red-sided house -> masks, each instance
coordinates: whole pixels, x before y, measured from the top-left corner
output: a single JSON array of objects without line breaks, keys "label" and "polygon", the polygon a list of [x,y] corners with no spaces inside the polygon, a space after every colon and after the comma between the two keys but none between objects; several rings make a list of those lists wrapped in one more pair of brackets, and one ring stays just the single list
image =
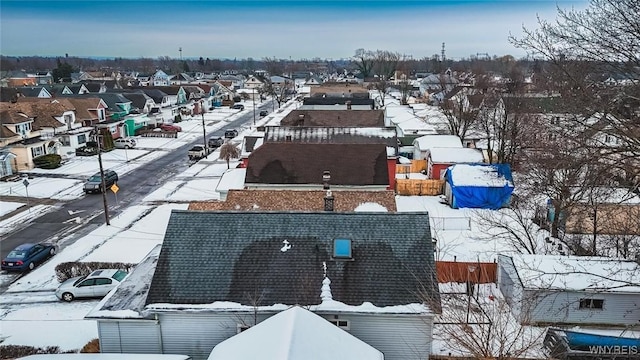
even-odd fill
[{"label": "red-sided house", "polygon": [[450,166],[456,164],[460,164],[483,163],[483,155],[481,151],[477,149],[467,148],[436,148],[438,147],[428,149],[426,154],[427,162],[427,176],[431,179],[443,179],[446,169]]}]

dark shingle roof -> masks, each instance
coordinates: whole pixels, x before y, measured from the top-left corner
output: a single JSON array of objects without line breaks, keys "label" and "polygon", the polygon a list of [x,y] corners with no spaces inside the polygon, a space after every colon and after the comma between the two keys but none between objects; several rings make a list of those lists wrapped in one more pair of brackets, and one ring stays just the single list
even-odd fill
[{"label": "dark shingle roof", "polygon": [[139,90],[144,92],[145,94],[153,99],[156,104],[161,104],[164,97],[168,96],[168,94],[160,90],[156,89],[139,89]]},{"label": "dark shingle roof", "polygon": [[14,102],[17,100],[18,96],[18,92],[16,88],[12,88],[0,87],[0,102]]},{"label": "dark shingle roof", "polygon": [[327,170],[331,172],[331,184],[338,185],[389,185],[389,180],[387,170],[387,153],[386,146],[382,144],[322,144],[300,143],[265,143],[249,154],[245,183],[278,184],[322,184],[322,173]]},{"label": "dark shingle roof", "polygon": [[313,126],[336,127],[384,127],[384,110],[293,110],[279,122],[281,126]]},{"label": "dark shingle roof", "polygon": [[[439,296],[436,284],[433,250],[427,213],[373,213],[213,212],[179,211],[174,210],[170,217],[158,262],[146,303],[205,304],[217,301],[227,301],[256,306],[279,304],[319,305],[324,262],[327,266],[326,275],[330,279],[333,299],[351,305],[370,302],[377,306],[387,306],[418,303],[425,299],[418,294],[428,294],[433,300],[432,307],[438,310]],[[353,261],[332,261],[332,245],[335,238],[352,239]],[[291,246],[287,251],[281,251],[285,239]]]},{"label": "dark shingle roof", "polygon": [[124,96],[124,97],[132,102],[132,106],[133,108],[144,109],[147,101],[147,100],[152,98],[150,97],[144,93],[125,92],[121,94]]},{"label": "dark shingle roof", "polygon": [[374,104],[374,100],[366,98],[356,98],[334,97],[309,97],[303,99],[303,105],[345,105],[349,100],[352,105],[370,105],[373,110]]}]

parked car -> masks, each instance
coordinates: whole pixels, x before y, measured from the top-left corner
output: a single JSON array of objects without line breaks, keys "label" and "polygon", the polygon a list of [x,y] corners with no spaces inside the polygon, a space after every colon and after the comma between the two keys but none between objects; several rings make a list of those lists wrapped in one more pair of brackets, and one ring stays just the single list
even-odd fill
[{"label": "parked car", "polygon": [[240,104],[235,104],[230,107],[233,109],[244,110],[244,105]]},{"label": "parked car", "polygon": [[[84,186],[85,193],[92,193],[96,192],[99,193],[103,192],[102,185],[102,180],[100,171],[92,176],[88,179]],[[105,178],[105,183],[106,189],[117,183],[118,179],[118,176],[116,172],[112,170],[104,170]]]},{"label": "parked car", "polygon": [[208,141],[208,147],[211,148],[217,148],[223,145],[225,140],[220,137],[210,137]]},{"label": "parked car", "polygon": [[114,147],[122,149],[122,148],[126,149],[130,149],[136,147],[136,143],[135,139],[131,138],[119,138],[114,140]]},{"label": "parked car", "polygon": [[26,243],[21,245],[20,245],[14,249],[2,260],[1,267],[2,270],[15,271],[25,271],[34,269],[36,265],[43,262],[57,253],[57,247],[55,244],[45,243]]},{"label": "parked car", "polygon": [[121,283],[128,273],[126,271],[115,269],[102,269],[93,271],[90,275],[71,278],[60,284],[55,293],[57,298],[68,302],[72,301],[76,298],[84,298],[103,297],[119,284]]},{"label": "parked car", "polygon": [[262,118],[263,117],[268,115],[268,111],[266,110],[261,110],[259,114]]},{"label": "parked car", "polygon": [[180,126],[172,124],[168,124],[164,123],[160,125],[160,129],[164,131],[170,131],[181,132],[182,130],[182,128]]},{"label": "parked car", "polygon": [[224,137],[228,139],[230,139],[234,138],[238,136],[238,131],[234,129],[230,130],[226,130],[224,134]]},{"label": "parked car", "polygon": [[188,152],[188,156],[189,160],[199,160],[207,156],[210,150],[201,145],[194,145]]}]

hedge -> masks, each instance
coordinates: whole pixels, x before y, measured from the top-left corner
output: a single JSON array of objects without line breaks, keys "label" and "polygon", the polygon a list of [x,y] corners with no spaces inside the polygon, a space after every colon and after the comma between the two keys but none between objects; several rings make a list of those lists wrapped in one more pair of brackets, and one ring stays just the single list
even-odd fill
[{"label": "hedge", "polygon": [[57,154],[48,154],[40,156],[34,158],[33,161],[35,167],[45,169],[53,169],[57,168],[61,166],[62,157]]},{"label": "hedge", "polygon": [[94,271],[100,269],[116,269],[123,270],[130,273],[137,264],[114,262],[65,262],[57,265],[55,269],[57,280],[61,283],[71,278],[81,276],[89,275]]},{"label": "hedge", "polygon": [[38,347],[19,345],[0,345],[0,359],[13,359],[26,356],[40,354],[62,354],[77,353],[77,350],[67,351],[62,351],[58,346]]}]

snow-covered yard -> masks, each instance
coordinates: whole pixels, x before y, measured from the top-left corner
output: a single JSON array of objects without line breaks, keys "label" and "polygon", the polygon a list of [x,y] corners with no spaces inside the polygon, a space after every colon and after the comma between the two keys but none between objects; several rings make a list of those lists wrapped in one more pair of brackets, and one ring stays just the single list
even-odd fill
[{"label": "snow-covered yard", "polygon": [[[172,209],[187,209],[187,201],[220,199],[216,188],[222,176],[227,170],[227,164],[215,153],[195,164],[144,198],[141,204],[125,209],[119,216],[112,218],[110,226],[103,225],[67,246],[49,261],[12,284],[0,300],[0,339],[4,339],[3,344],[42,346],[57,345],[63,350],[77,349],[98,336],[96,322],[82,319],[98,302],[92,301],[65,303],[58,301],[51,291],[58,286],[54,270],[57,264],[69,261],[107,261],[137,263],[164,238],[164,227]],[[507,244],[500,242],[498,238],[477,238],[478,233],[491,234],[491,231],[478,223],[478,212],[466,209],[455,210],[440,202],[440,196],[396,196],[396,204],[399,212],[428,211],[431,218],[432,235],[437,239],[437,258],[441,260],[478,261],[493,261],[497,252],[512,251]],[[103,159],[108,167],[124,174],[170,150],[190,142],[202,135],[202,120],[197,116],[179,123],[183,130],[176,139],[139,138],[136,150],[116,150],[106,154]],[[83,179],[98,171],[96,159],[91,158],[75,158],[57,170],[33,170],[41,174],[64,175],[69,178],[35,177],[29,180],[29,197],[68,200],[83,196],[82,187]],[[26,222],[48,210],[48,205],[38,205],[0,223],[0,233],[6,233],[16,224]],[[0,195],[26,196],[25,186],[21,182],[0,184]],[[206,114],[207,134],[211,133],[236,116],[237,111],[226,113],[232,117],[214,120],[211,112]],[[263,117],[257,125],[276,123],[286,114],[286,110]],[[19,208],[22,204],[16,202],[2,202],[2,215]],[[250,133],[251,129],[244,129],[235,141]],[[0,274],[0,282],[7,283],[8,275]],[[60,239],[59,244],[65,244],[70,239]],[[447,349],[441,351],[434,348],[438,353],[447,354]]]}]

